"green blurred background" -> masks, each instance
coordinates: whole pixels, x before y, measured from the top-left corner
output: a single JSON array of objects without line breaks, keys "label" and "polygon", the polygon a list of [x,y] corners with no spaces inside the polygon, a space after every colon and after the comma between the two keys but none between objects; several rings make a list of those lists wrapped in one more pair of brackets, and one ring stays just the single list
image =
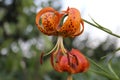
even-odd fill
[{"label": "green blurred background", "polygon": [[[58,12],[61,8],[63,4],[58,0],[39,0],[39,3],[37,3],[37,0],[0,0],[0,80],[66,80],[67,74],[68,73],[59,73],[54,70],[51,66],[49,58],[50,56],[45,57],[42,66],[40,63],[40,55],[42,51],[47,52],[51,50],[55,44],[56,42],[56,37],[48,36],[46,36],[40,32],[37,28],[35,24],[35,18],[37,10],[39,10],[44,7],[49,6],[54,7]],[[69,38],[65,38],[64,43],[66,48],[69,50],[73,47],[79,49],[82,53],[96,62],[100,65],[105,69],[108,69],[107,65],[109,58],[114,54],[112,53],[116,48],[117,40],[108,36],[104,42],[100,43],[99,44],[98,46],[94,47],[89,40],[89,34],[85,33],[82,33],[85,35],[73,39]],[[73,74],[74,80],[111,80],[110,78],[104,75],[100,74],[96,74],[93,70],[97,71],[102,72],[102,71],[98,69],[92,62],[90,68],[87,72],[74,75]],[[120,58],[119,56],[115,56],[115,57],[112,61],[112,66],[116,73],[120,76]],[[100,58],[104,56],[107,56],[103,59]]]}]

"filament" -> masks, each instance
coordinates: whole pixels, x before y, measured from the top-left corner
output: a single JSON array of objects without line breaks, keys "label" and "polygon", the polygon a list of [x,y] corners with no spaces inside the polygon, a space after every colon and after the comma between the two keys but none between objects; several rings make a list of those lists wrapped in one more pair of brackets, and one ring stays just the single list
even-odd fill
[{"label": "filament", "polygon": [[56,44],[53,49],[43,56],[46,56],[50,54],[57,48],[57,51],[59,46],[60,40],[58,39]]}]

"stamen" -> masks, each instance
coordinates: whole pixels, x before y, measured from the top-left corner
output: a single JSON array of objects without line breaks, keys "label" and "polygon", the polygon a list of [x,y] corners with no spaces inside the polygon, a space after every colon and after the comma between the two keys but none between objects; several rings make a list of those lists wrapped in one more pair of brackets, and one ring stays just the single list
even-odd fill
[{"label": "stamen", "polygon": [[70,63],[70,56],[68,52],[67,53],[68,65],[72,65]]},{"label": "stamen", "polygon": [[[55,55],[57,54],[60,47],[60,42],[61,38],[60,40],[59,36],[57,42],[55,46],[51,51],[44,55],[44,53],[41,54],[40,58],[40,62],[42,65],[43,60],[42,60],[44,56],[46,56],[52,53],[51,60],[52,65],[54,65],[54,61],[53,56],[57,56]],[[55,52],[54,53],[54,51],[55,51]]]},{"label": "stamen", "polygon": [[76,64],[78,65],[78,60],[76,56],[77,55],[73,55],[73,56],[76,60]]},{"label": "stamen", "polygon": [[56,59],[56,63],[58,63],[61,55],[60,52],[61,54],[60,50],[58,50]]},{"label": "stamen", "polygon": [[54,61],[53,52],[51,55],[51,63],[54,68]]},{"label": "stamen", "polygon": [[59,36],[60,42],[60,46],[63,53],[64,54],[68,53],[67,52],[65,48],[64,49],[63,41],[63,37]]},{"label": "stamen", "polygon": [[60,49],[60,39],[58,37],[57,44],[56,48],[57,48],[54,53],[55,56],[57,54],[59,49]]},{"label": "stamen", "polygon": [[53,49],[44,55],[45,56],[46,56],[52,53],[52,51],[53,53],[56,48],[57,48],[56,52],[58,49],[60,41],[59,39],[58,39],[56,44]]},{"label": "stamen", "polygon": [[44,56],[51,54],[51,63],[54,68],[54,55],[56,58],[57,55],[55,54],[59,54],[60,42],[59,36],[56,44],[54,48]]},{"label": "stamen", "polygon": [[40,56],[40,64],[44,63],[43,62],[43,53],[44,55],[43,51]]}]

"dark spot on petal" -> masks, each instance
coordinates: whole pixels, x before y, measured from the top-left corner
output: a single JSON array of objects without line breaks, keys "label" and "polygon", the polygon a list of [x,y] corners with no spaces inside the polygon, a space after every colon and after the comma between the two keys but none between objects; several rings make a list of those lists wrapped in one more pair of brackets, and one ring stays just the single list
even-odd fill
[{"label": "dark spot on petal", "polygon": [[72,25],[68,25],[69,29],[71,26]]},{"label": "dark spot on petal", "polygon": [[75,16],[72,18],[75,19]]}]

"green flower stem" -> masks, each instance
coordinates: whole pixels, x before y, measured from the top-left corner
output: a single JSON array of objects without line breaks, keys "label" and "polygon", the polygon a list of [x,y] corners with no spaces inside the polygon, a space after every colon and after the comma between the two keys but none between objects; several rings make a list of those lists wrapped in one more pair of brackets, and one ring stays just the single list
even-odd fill
[{"label": "green flower stem", "polygon": [[113,74],[116,78],[116,79],[120,80],[120,79],[113,69],[112,68],[110,62],[108,65],[109,70],[113,73]]},{"label": "green flower stem", "polygon": [[[90,69],[90,71],[94,72],[98,74],[104,75],[104,76],[108,77],[113,80],[120,80],[120,79],[113,69],[112,70],[111,62],[115,55],[115,53],[110,59],[108,65],[109,70],[110,70],[115,77],[112,77],[110,73],[110,72],[107,71],[99,65],[94,61],[92,59],[88,58],[91,62],[93,64],[103,71],[104,72],[101,72]],[[114,53],[120,50],[120,48],[117,49],[113,52]]]},{"label": "green flower stem", "polygon": [[92,19],[92,20],[95,24],[92,23],[84,19],[83,20],[83,21],[91,25],[104,31],[109,34],[114,36],[120,38],[120,35],[115,34],[110,31],[109,29],[105,28],[97,23]]},{"label": "green flower stem", "polygon": [[67,80],[74,80],[72,78],[72,74],[69,74],[67,78]]},{"label": "green flower stem", "polygon": [[91,62],[92,63],[100,69],[106,73],[109,74],[109,72],[107,71],[95,62],[91,59],[87,57]]},{"label": "green flower stem", "polygon": [[[112,70],[111,62],[114,56],[113,54],[113,57],[109,60],[108,67],[109,69],[115,77],[116,78],[109,76],[109,72],[107,71],[95,62],[91,59],[89,57],[88,59],[95,65],[100,69],[103,71],[104,71],[104,73],[102,72],[95,71],[91,70],[94,72],[100,74],[102,74],[114,80],[120,80],[120,79],[113,69]],[[116,37],[120,38],[120,35],[119,35],[112,33],[112,31],[102,26],[96,22],[95,21],[95,20],[91,18],[94,23],[92,23],[84,19],[82,20],[85,22],[97,28],[102,30],[107,33]],[[120,50],[120,48],[119,48],[112,53],[114,53]]]},{"label": "green flower stem", "polygon": [[[113,74],[116,78],[120,80],[120,79],[113,69],[111,65],[112,61],[113,57],[114,59],[115,54],[113,54],[113,55],[110,59],[108,63],[108,67],[109,69]],[[120,48],[117,49],[113,52],[114,53],[120,50]]]},{"label": "green flower stem", "polygon": [[108,77],[113,80],[120,80],[118,76],[116,74],[111,67],[110,65],[110,69],[112,70],[112,73],[114,73],[115,77],[112,77],[110,73],[110,72],[107,71],[95,62],[91,59],[89,58],[88,58],[91,62],[92,63],[96,66],[103,71],[105,72],[99,72],[91,69],[90,71],[94,72],[98,74],[104,75],[104,76]]},{"label": "green flower stem", "polygon": [[120,79],[117,79],[117,78],[110,75],[104,72],[97,71],[92,69],[90,69],[90,71],[95,73],[98,74],[102,75],[109,78],[111,80],[111,79],[114,80],[120,80]]}]

